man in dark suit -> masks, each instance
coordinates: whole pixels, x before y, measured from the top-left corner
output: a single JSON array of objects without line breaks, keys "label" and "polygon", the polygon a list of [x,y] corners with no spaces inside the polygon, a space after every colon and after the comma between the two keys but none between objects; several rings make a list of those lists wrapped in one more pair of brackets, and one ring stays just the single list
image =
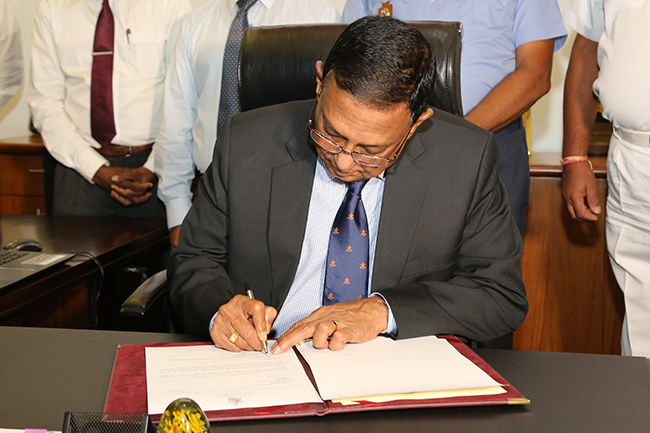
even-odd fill
[{"label": "man in dark suit", "polygon": [[[189,333],[209,334],[217,346],[232,351],[261,349],[261,339],[279,337],[272,350],[280,354],[302,339],[313,337],[315,346],[339,351],[347,342],[366,342],[383,333],[402,338],[436,334],[453,334],[484,342],[518,328],[528,309],[519,260],[523,246],[498,174],[498,150],[493,135],[461,119],[427,106],[432,86],[434,62],[426,39],[415,29],[393,18],[366,17],[350,25],[338,39],[324,64],[317,62],[316,100],[289,103],[244,113],[229,119],[217,141],[213,162],[200,183],[199,197],[182,225],[179,245],[171,257],[169,271],[171,301]],[[358,231],[366,246],[345,240],[339,256],[338,236]],[[337,279],[335,272],[354,263],[363,276]],[[245,296],[245,283],[254,288],[257,300]]]}]

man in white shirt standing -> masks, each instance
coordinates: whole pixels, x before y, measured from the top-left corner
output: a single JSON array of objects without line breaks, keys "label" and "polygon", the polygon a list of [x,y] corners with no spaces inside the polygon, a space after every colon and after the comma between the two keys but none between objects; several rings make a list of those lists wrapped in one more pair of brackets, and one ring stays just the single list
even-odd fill
[{"label": "man in white shirt standing", "polygon": [[13,7],[12,0],[0,0],[0,109],[4,106],[20,88],[23,71],[23,60],[20,34],[20,30]]},{"label": "man in white shirt standing", "polygon": [[[195,10],[183,20],[165,82],[163,106],[156,142],[155,172],[160,179],[158,194],[165,204],[172,247],[177,246],[181,223],[192,205],[191,183],[197,168],[202,174],[210,164],[217,135],[217,122],[222,92],[222,81],[224,53],[231,25],[237,17],[240,6],[238,0],[216,0],[205,7]],[[248,8],[247,19],[249,27],[263,26],[339,22],[339,14],[335,7],[325,0],[258,0],[251,3],[240,3]]]},{"label": "man in white shirt standing", "polygon": [[595,179],[587,155],[590,135],[600,99],[604,110],[602,115],[613,123],[614,130],[610,142],[608,158],[608,186],[606,236],[610,259],[618,284],[624,293],[626,312],[622,335],[622,354],[650,357],[650,43],[650,30],[647,25],[650,15],[650,2],[643,0],[573,0],[565,12],[565,22],[578,32],[573,47],[565,84],[564,109],[563,177],[562,192],[571,216],[579,220],[594,221],[602,211],[596,195]]},{"label": "man in white shirt standing", "polygon": [[164,217],[163,205],[155,198],[155,182],[152,147],[155,139],[167,60],[174,23],[192,8],[187,0],[41,0],[36,10],[32,45],[31,82],[28,98],[35,127],[40,131],[47,149],[58,162],[55,171],[53,214],[60,215],[114,216],[129,217]]}]

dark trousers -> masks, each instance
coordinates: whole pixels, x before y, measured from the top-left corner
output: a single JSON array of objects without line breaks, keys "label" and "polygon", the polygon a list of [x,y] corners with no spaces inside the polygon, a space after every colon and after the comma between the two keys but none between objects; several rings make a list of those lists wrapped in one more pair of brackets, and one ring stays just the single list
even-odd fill
[{"label": "dark trousers", "polygon": [[530,184],[530,173],[528,153],[525,130],[523,126],[521,117],[495,133],[500,155],[500,166],[499,177],[506,187],[513,215],[523,238],[526,216],[526,210],[529,196]]},{"label": "dark trousers", "polygon": [[[110,192],[95,184],[91,184],[76,171],[56,162],[54,170],[53,215],[138,218],[165,218],[165,209],[163,203],[157,198],[157,180],[150,191],[152,195],[146,202],[138,205],[124,206],[110,196]],[[136,168],[142,166],[146,161],[150,151],[138,153],[128,156],[113,158],[106,158],[112,167],[123,167]]]}]

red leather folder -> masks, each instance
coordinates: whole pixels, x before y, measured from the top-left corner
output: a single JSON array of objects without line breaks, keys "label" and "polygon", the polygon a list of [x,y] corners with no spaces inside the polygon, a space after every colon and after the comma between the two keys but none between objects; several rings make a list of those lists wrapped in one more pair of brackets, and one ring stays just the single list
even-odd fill
[{"label": "red leather folder", "polygon": [[[247,408],[212,411],[206,411],[206,415],[210,421],[248,420],[262,418],[274,418],[297,417],[364,411],[442,407],[495,405],[530,404],[529,400],[522,395],[490,366],[457,338],[450,336],[437,336],[446,339],[456,350],[480,368],[502,386],[506,392],[499,394],[427,399],[423,400],[397,400],[381,403],[358,400],[359,404],[346,406],[330,401],[319,403],[307,403],[256,408]],[[146,365],[145,360],[145,347],[155,347],[212,344],[210,343],[164,343],[147,345],[126,345],[118,346],[115,356],[104,409],[104,413],[147,413]],[[297,354],[314,387],[317,387],[308,365],[301,355]],[[158,422],[161,415],[151,415],[152,421]]]}]

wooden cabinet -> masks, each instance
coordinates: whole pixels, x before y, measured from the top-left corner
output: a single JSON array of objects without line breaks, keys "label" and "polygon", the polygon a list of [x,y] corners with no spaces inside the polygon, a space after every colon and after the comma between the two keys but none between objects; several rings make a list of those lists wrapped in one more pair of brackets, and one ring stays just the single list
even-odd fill
[{"label": "wooden cabinet", "polygon": [[622,294],[613,276],[605,243],[606,157],[591,158],[596,176],[598,197],[603,211],[597,222],[582,222],[571,219],[561,195],[561,168],[559,164],[559,154],[536,154],[531,157],[531,186],[522,260],[522,269],[530,306],[529,315],[514,336],[515,349],[591,353],[620,354],[620,334],[624,310]]},{"label": "wooden cabinet", "polygon": [[43,145],[40,135],[0,140],[0,214],[45,214],[44,181],[44,176],[42,159]]}]

